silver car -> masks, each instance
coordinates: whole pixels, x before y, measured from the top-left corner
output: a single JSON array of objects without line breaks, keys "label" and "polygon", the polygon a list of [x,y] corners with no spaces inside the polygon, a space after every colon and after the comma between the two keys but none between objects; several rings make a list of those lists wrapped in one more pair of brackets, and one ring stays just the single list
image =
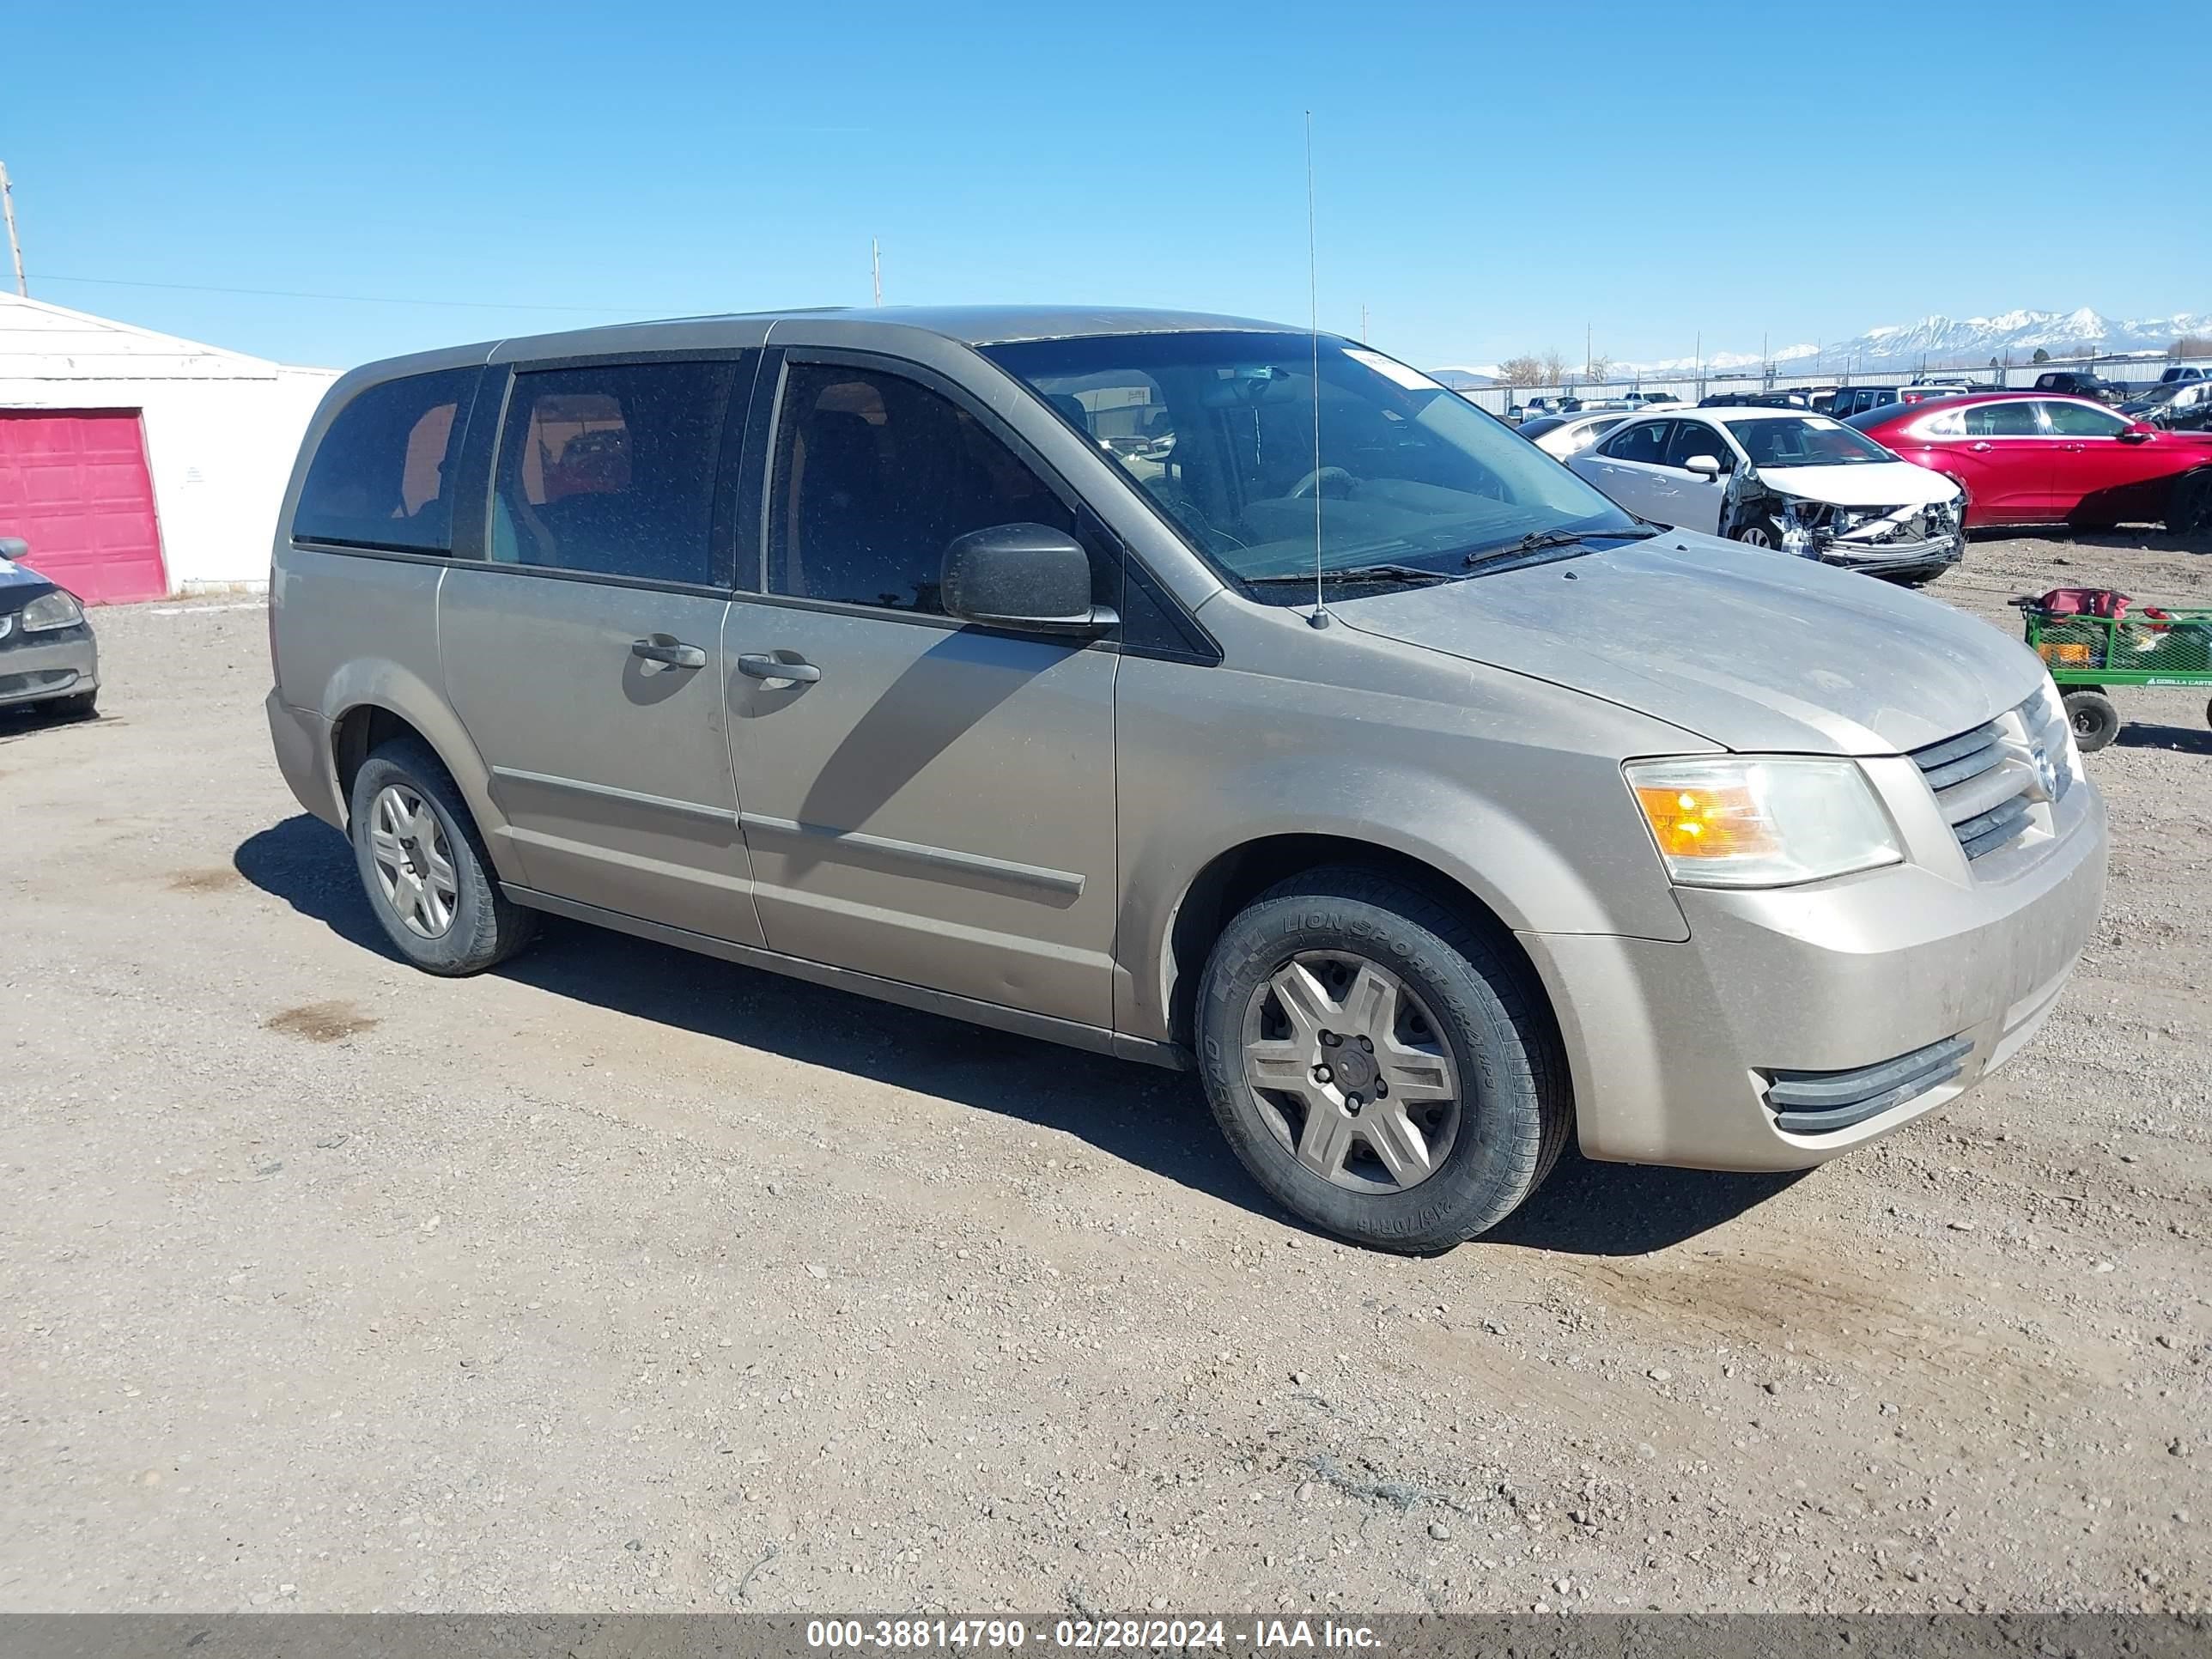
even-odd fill
[{"label": "silver car", "polygon": [[23,561],[30,556],[29,545],[20,537],[0,537],[0,709],[33,706],[40,712],[70,718],[88,717],[95,712],[99,681],[97,643],[80,602],[71,592]]},{"label": "silver car", "polygon": [[368,899],[394,950],[431,973],[480,972],[520,949],[544,912],[1121,1059],[1197,1069],[1219,1127],[1256,1181],[1300,1216],[1364,1243],[1431,1250],[1495,1226],[1540,1183],[1571,1133],[1590,1158],[1742,1170],[1814,1165],[1939,1109],[2012,1055],[2047,1017],[2098,916],[2106,863],[2105,814],[2041,665],[2016,641],[1921,597],[1772,552],[1650,526],[1426,375],[1355,343],[1233,318],[1097,310],[988,309],[735,317],[617,327],[436,352],[357,369],[334,386],[309,429],[284,505],[271,584],[276,759],[301,802],[349,836]]}]

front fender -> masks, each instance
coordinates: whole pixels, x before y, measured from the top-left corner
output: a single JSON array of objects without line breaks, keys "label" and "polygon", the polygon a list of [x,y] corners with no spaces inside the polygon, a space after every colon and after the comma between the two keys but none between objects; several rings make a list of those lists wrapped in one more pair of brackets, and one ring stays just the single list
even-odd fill
[{"label": "front fender", "polygon": [[1186,665],[1126,659],[1117,688],[1122,899],[1116,931],[1116,1030],[1146,1039],[1168,1037],[1176,1001],[1177,921],[1194,889],[1222,858],[1278,836],[1323,836],[1410,858],[1476,897],[1510,930],[1684,939],[1687,927],[1620,775],[1619,754],[1669,745],[1644,718],[1547,684],[1480,670],[1457,678],[1462,702],[1316,686],[1302,708],[1285,708],[1285,681]]}]

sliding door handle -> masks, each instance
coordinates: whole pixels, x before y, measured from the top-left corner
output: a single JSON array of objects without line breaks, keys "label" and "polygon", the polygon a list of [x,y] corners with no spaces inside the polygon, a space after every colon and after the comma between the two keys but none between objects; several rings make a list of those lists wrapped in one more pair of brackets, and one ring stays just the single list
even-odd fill
[{"label": "sliding door handle", "polygon": [[665,635],[655,635],[649,638],[634,641],[630,648],[631,654],[642,659],[678,668],[696,669],[705,666],[706,656],[702,647],[682,642]]},{"label": "sliding door handle", "polygon": [[769,654],[752,653],[738,656],[737,665],[741,674],[763,681],[781,681],[809,684],[817,682],[822,676],[819,668],[803,660],[785,660]]}]

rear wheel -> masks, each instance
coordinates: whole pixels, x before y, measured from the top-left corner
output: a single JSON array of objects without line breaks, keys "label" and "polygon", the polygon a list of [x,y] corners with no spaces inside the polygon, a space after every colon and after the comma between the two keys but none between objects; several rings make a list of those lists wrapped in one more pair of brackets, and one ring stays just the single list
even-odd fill
[{"label": "rear wheel", "polygon": [[416,740],[400,739],[379,746],[366,760],[353,782],[349,817],[359,873],[373,910],[392,944],[410,964],[435,975],[457,976],[482,972],[520,951],[535,932],[536,913],[511,902],[501,892],[489,860],[459,789],[435,756]]},{"label": "rear wheel", "polygon": [[1277,1200],[1316,1224],[1358,1243],[1409,1252],[1444,1248],[1484,1232],[1512,1212],[1544,1178],[1563,1148],[1572,1115],[1563,1060],[1546,1009],[1522,973],[1456,914],[1412,888],[1361,870],[1322,869],[1272,888],[1232,920],[1216,945],[1199,994],[1200,1069],[1217,1121],[1243,1165]]},{"label": "rear wheel", "polygon": [[2100,688],[2080,687],[2064,692],[2063,701],[2080,750],[2091,753],[2109,744],[2119,731],[2122,720],[2116,705]]}]

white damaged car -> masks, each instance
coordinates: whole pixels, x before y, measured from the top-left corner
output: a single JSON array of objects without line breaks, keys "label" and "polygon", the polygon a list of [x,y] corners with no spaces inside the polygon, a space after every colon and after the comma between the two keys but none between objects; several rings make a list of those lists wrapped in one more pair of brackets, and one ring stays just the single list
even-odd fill
[{"label": "white damaged car", "polygon": [[1964,547],[1960,489],[1951,479],[1907,462],[1842,422],[1796,409],[1735,406],[1657,412],[1625,422],[1567,464],[1626,510],[1647,520],[1739,540],[1910,582],[1926,581],[1960,562]]}]

